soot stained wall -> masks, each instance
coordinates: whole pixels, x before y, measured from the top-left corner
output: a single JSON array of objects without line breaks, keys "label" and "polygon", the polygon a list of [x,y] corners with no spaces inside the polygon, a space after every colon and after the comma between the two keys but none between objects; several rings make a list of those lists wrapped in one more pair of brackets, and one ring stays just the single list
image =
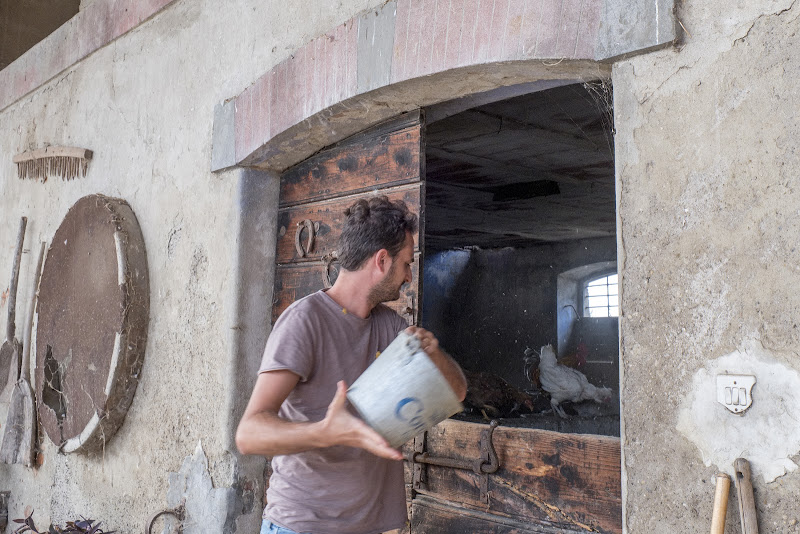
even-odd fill
[{"label": "soot stained wall", "polygon": [[585,264],[616,260],[616,243],[614,237],[519,248],[456,250],[441,252],[425,259],[423,287],[423,325],[437,335],[443,348],[453,355],[466,370],[491,370],[518,387],[530,387],[522,373],[525,347],[537,349],[543,345],[557,342],[557,278],[560,273]]}]

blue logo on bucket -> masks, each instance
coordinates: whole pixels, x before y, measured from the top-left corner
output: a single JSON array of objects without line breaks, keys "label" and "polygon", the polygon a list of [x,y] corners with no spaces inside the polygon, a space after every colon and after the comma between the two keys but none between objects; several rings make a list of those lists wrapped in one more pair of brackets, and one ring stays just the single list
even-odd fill
[{"label": "blue logo on bucket", "polygon": [[412,397],[407,397],[400,400],[395,407],[395,416],[398,420],[406,422],[417,431],[421,431],[425,429],[425,423],[423,418],[424,410],[424,405],[418,398]]}]

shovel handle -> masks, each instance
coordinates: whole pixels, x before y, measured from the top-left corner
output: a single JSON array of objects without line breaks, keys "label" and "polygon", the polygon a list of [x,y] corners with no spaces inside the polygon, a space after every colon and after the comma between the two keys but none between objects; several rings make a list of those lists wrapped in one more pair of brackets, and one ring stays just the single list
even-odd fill
[{"label": "shovel handle", "polygon": [[735,485],[737,490],[737,494],[742,530],[742,534],[758,534],[758,530],[757,517],[751,478],[751,471],[749,462],[743,458],[739,458],[734,461],[735,477]]},{"label": "shovel handle", "polygon": [[25,231],[27,223],[27,217],[22,217],[20,223],[17,240],[15,255],[12,270],[12,277],[9,291],[7,332],[6,339],[13,340],[16,330],[15,319],[16,299],[22,251]]},{"label": "shovel handle", "polygon": [[31,299],[29,304],[26,330],[24,334],[22,360],[22,367],[20,377],[25,379],[30,383],[30,357],[32,333],[36,303],[38,299],[38,290],[46,249],[46,242],[42,242],[40,248],[34,279],[33,288]]},{"label": "shovel handle", "polygon": [[719,473],[716,477],[716,488],[715,493],[711,527],[710,534],[724,534],[725,524],[725,518],[727,511],[728,499],[731,479],[726,473]]}]

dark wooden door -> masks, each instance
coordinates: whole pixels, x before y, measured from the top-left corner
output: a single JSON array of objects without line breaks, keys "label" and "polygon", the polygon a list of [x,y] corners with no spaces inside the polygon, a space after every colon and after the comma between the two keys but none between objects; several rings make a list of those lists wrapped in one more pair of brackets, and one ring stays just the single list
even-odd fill
[{"label": "dark wooden door", "polygon": [[[406,534],[501,534],[532,533],[621,532],[620,446],[617,438],[566,434],[501,426],[494,432],[494,442],[501,468],[486,478],[469,471],[405,462],[410,524]],[[336,248],[345,209],[359,198],[379,194],[402,200],[420,217],[420,229],[415,237],[415,258],[413,280],[399,300],[389,304],[411,323],[419,323],[424,261],[425,190],[424,153],[424,121],[419,113],[411,113],[342,141],[290,169],[282,175],[278,221],[277,263],[272,322],[294,301],[333,283],[337,272]],[[404,446],[404,452],[424,451],[433,456],[469,460],[479,458],[481,434],[488,426],[449,420]],[[423,476],[415,479],[414,471]]]},{"label": "dark wooden door", "polygon": [[387,304],[414,324],[419,318],[419,310],[424,227],[423,140],[423,125],[420,112],[414,112],[361,133],[324,150],[285,172],[281,177],[278,223],[277,261],[272,317],[273,323],[292,302],[332,284],[338,272],[336,249],[346,208],[360,198],[381,194],[393,199],[402,199],[420,219],[419,231],[415,236],[415,258],[412,283],[407,285],[399,300]]},{"label": "dark wooden door", "polygon": [[[470,470],[422,464],[407,465],[406,477],[411,480],[410,497],[410,533],[415,534],[476,534],[583,533],[587,532],[622,533],[620,465],[620,440],[614,437],[568,434],[528,428],[507,427],[501,425],[493,432],[492,441],[500,467],[494,474],[479,475]],[[471,462],[481,457],[481,439],[487,425],[448,419],[406,446],[407,457],[411,449],[436,457]]]}]

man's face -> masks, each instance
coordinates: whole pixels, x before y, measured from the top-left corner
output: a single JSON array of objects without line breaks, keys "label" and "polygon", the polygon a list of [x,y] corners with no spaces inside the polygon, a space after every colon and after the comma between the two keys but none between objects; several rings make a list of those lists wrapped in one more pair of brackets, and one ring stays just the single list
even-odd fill
[{"label": "man's face", "polygon": [[373,302],[378,303],[386,302],[396,300],[400,297],[400,290],[403,285],[412,281],[412,271],[411,266],[414,261],[414,244],[412,235],[406,232],[406,239],[403,247],[395,257],[388,260],[392,262],[387,275],[371,291]]}]

